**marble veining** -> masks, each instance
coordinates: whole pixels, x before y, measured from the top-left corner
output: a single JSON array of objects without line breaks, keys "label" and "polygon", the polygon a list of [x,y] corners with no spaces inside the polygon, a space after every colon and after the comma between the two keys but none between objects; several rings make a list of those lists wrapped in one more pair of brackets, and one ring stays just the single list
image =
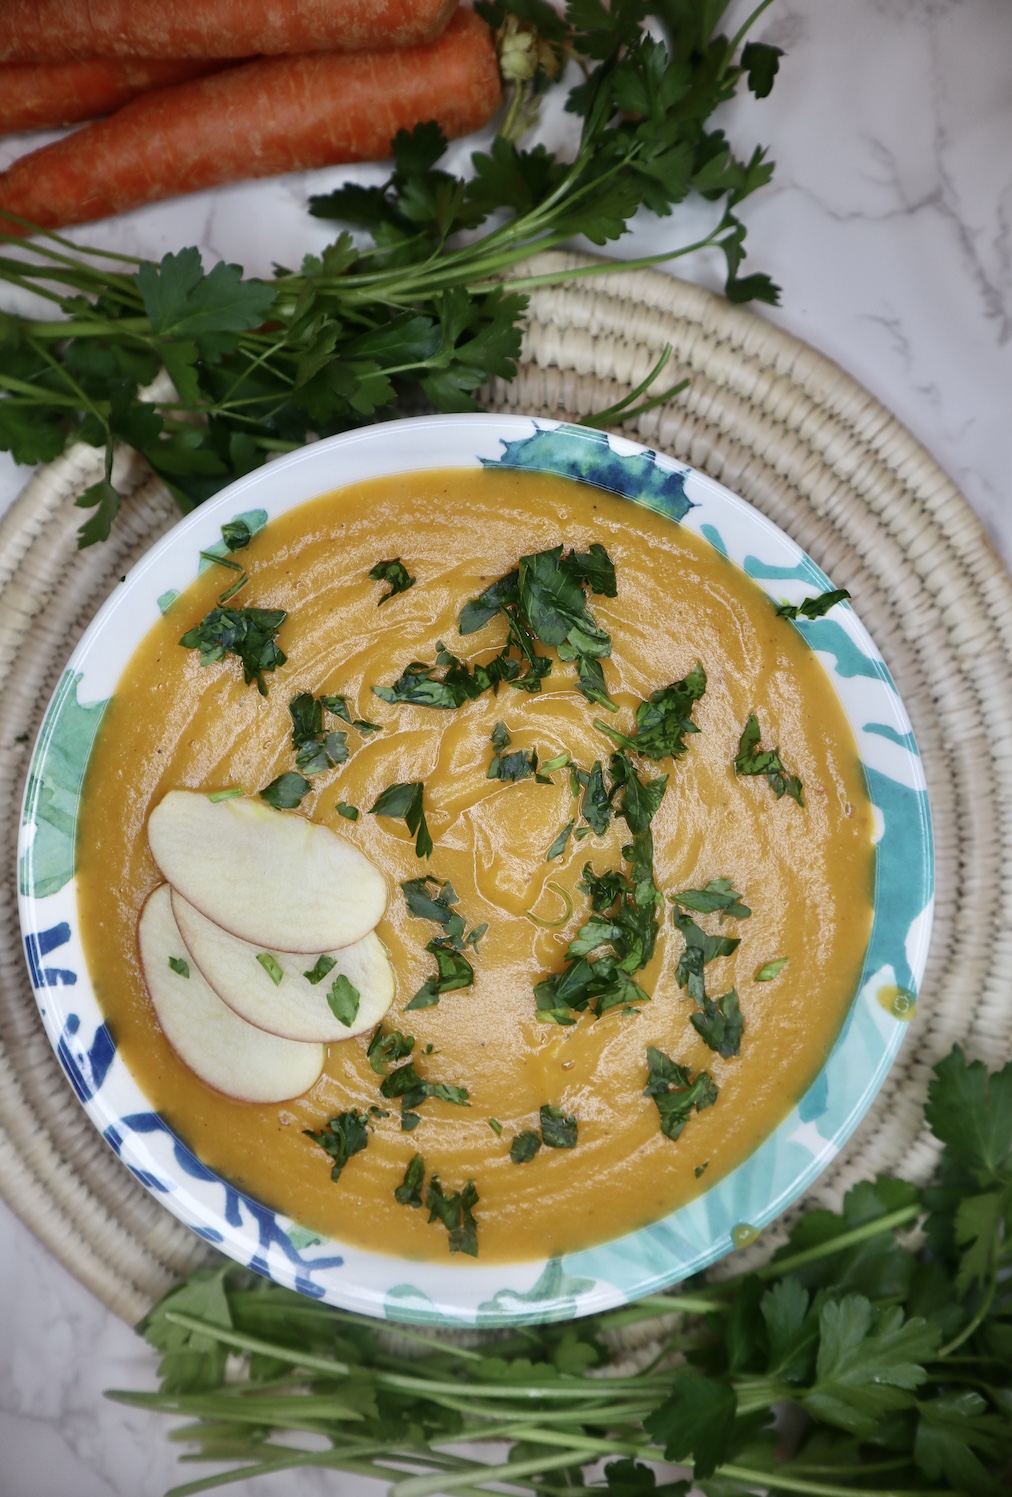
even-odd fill
[{"label": "marble veining", "polygon": [[[1007,147],[1012,134],[1012,8],[1003,0],[773,0],[759,34],[787,50],[772,97],[740,100],[727,108],[725,127],[744,148],[761,139],[778,165],[772,186],[747,204],[749,269],[769,270],[784,288],[783,308],[762,313],[834,358],[889,406],[960,485],[1007,560],[1012,561],[1012,517],[1005,478],[1012,465],[1012,426],[1007,413],[1012,383],[1012,158]],[[102,1400],[102,1388],[154,1386],[154,1362],[140,1341],[91,1298],[0,1204],[0,1494],[4,1497],[157,1497],[175,1482],[207,1472],[204,1466],[179,1468],[160,1421]],[[326,242],[330,229],[303,214],[306,191],[324,191],[346,176],[376,182],[383,169],[366,167],[233,188],[145,210],[77,237],[156,257],[189,242],[266,274],[274,261],[290,264]],[[310,1472],[233,1485],[234,1497],[363,1496],[381,1490],[375,1483]],[[691,211],[673,220],[641,224],[616,249],[629,256],[654,252],[671,242],[673,221],[689,238],[705,213]],[[720,284],[716,257],[696,256],[676,263],[679,273],[710,287]],[[28,475],[0,456],[0,507],[8,503]],[[573,121],[555,110],[543,127],[550,144],[562,143]],[[0,142],[0,166],[43,139],[37,136]]]}]

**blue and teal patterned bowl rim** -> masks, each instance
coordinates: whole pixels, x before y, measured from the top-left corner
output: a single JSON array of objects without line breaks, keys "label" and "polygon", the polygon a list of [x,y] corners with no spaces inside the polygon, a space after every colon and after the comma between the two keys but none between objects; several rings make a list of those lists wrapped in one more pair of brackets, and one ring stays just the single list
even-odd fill
[{"label": "blue and teal patterned bowl rim", "polygon": [[[849,604],[795,626],[824,664],[852,724],[877,821],[874,923],[860,984],[836,1045],[815,1082],[774,1132],[736,1170],[668,1217],[608,1243],[550,1260],[488,1266],[473,1262],[419,1263],[371,1253],[318,1236],[244,1194],[201,1163],[149,1105],[118,1053],[93,991],[82,952],[75,888],[75,826],[87,761],[105,708],[133,650],[162,610],[201,568],[198,551],[219,548],[221,522],[243,514],[252,528],[322,493],[369,478],[434,468],[495,466],[559,474],[612,491],[697,533],[778,601],[798,602],[833,585],[794,542],[754,509],[707,476],[625,439],[551,421],[493,415],[462,415],[393,422],[315,443],[242,478],[182,521],[139,562],[98,614],[72,655],[46,714],[33,755],[24,804],[19,850],[22,931],[31,979],[49,1037],[83,1108],[128,1169],[186,1225],[244,1265],[308,1295],[377,1317],[430,1324],[495,1326],[564,1319],[620,1305],[684,1279],[753,1237],[780,1214],[826,1167],[864,1116],[898,1052],[926,961],[933,905],[931,826],[922,764],[901,699],[875,645]],[[892,1009],[879,1000],[883,990],[901,992]]]}]

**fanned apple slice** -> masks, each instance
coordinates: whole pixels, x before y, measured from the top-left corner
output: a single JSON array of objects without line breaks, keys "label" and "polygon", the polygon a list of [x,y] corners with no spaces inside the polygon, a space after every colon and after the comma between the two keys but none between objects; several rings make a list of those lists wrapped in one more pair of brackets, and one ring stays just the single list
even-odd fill
[{"label": "fanned apple slice", "polygon": [[227,931],[264,949],[316,954],[355,943],[375,927],[387,904],[387,886],[378,869],[350,841],[294,812],[274,810],[256,798],[235,798],[212,802],[206,795],[188,791],[170,791],[148,816],[148,838],[154,858],[164,877],[194,906]]},{"label": "fanned apple slice", "polygon": [[186,961],[186,948],[173,916],[170,887],[162,884],[150,895],[141,913],[138,930],[140,957],[145,982],[161,1028],[180,1059],[206,1084],[231,1097],[253,1103],[275,1103],[301,1096],[313,1086],[322,1072],[326,1054],[323,1044],[303,1043],[269,1034],[242,1019],[216,995],[194,964]]},{"label": "fanned apple slice", "polygon": [[[394,974],[385,949],[374,931],[349,946],[311,957],[274,950],[239,939],[215,924],[174,890],[172,894],[172,911],[190,957],[219,997],[243,1019],[271,1033],[293,1040],[331,1042],[349,1038],[374,1028],[388,1011],[394,995]],[[340,983],[336,994],[334,986],[342,975],[355,993]]]}]

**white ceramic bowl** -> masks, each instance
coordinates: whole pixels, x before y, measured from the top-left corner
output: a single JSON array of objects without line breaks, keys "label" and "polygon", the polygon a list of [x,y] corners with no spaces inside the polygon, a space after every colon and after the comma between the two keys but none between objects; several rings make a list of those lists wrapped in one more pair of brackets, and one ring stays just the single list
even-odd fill
[{"label": "white ceramic bowl", "polygon": [[[81,947],[74,876],[74,829],[87,760],[103,711],[130,656],[159,613],[201,568],[198,553],[219,540],[221,523],[242,514],[253,528],[325,491],[397,472],[493,464],[556,473],[624,495],[703,536],[777,600],[800,601],[833,585],[792,540],[747,504],[699,472],[623,439],[550,421],[465,414],[389,423],[319,442],[249,474],[184,519],[142,559],[97,615],[67,664],[35,746],[24,806],[20,845],[21,915],[29,968],[46,1031],[87,1114],[125,1164],[179,1219],[241,1263],[305,1293],[370,1315],[429,1323],[500,1325],[570,1317],[608,1308],[682,1280],[754,1236],[810,1185],[848,1138],[870,1105],[900,1046],[926,960],[932,913],[933,875],[930,822],[922,767],[909,721],[882,658],[850,605],[838,605],[830,616],[796,625],[825,665],[852,726],[879,824],[873,928],[859,987],[834,1050],[807,1093],[749,1159],[695,1200],[652,1225],[562,1259],[491,1266],[451,1258],[445,1264],[401,1261],[314,1236],[216,1176],[192,1154],[148,1103],[116,1050],[91,986]],[[884,988],[901,992],[893,1013],[878,1000]]]}]

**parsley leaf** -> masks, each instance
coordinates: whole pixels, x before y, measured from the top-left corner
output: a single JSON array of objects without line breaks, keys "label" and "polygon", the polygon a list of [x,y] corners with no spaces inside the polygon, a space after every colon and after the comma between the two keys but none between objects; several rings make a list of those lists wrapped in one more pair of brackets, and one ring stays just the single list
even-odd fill
[{"label": "parsley leaf", "polygon": [[511,737],[503,722],[498,722],[490,736],[494,752],[486,773],[487,779],[498,779],[505,782],[518,782],[536,773],[538,766],[538,755],[536,750],[518,750],[511,753],[504,753],[511,743]]},{"label": "parsley leaf", "polygon": [[682,680],[653,692],[647,701],[641,702],[636,712],[637,732],[630,736],[618,732],[596,719],[594,725],[620,746],[655,761],[668,756],[677,759],[687,751],[685,736],[700,731],[691,718],[692,707],[702,698],[706,688],[706,674],[702,665],[698,665]]},{"label": "parsley leaf", "polygon": [[270,952],[261,952],[256,954],[255,959],[267,974],[275,986],[279,986],[283,978],[283,970],[275,957]]},{"label": "parsley leaf", "polygon": [[656,1047],[647,1048],[648,1077],[644,1095],[652,1097],[660,1115],[660,1132],[673,1141],[679,1138],[685,1127],[693,1107],[697,1113],[716,1102],[718,1089],[708,1072],[701,1070],[693,1081],[689,1069],[678,1064]]},{"label": "parsley leaf", "polygon": [[416,834],[415,849],[417,857],[429,857],[434,849],[428,829],[423,808],[423,782],[394,783],[383,791],[369,810],[369,814],[387,816],[405,821],[409,832]]},{"label": "parsley leaf", "polygon": [[670,897],[675,905],[701,913],[720,912],[721,916],[726,915],[739,919],[748,918],[752,911],[741,902],[741,895],[734,891],[731,880],[727,878],[719,878],[709,881],[703,889],[686,889]]},{"label": "parsley leaf", "polygon": [[388,584],[389,590],[378,599],[378,607],[395,596],[406,591],[415,585],[417,579],[409,575],[399,558],[377,562],[368,573],[370,579]]},{"label": "parsley leaf", "polygon": [[793,619],[800,617],[812,620],[823,616],[836,604],[852,597],[847,589],[838,589],[805,599],[800,605],[782,604],[776,607],[777,616]]},{"label": "parsley leaf", "polygon": [[922,1364],[937,1352],[941,1338],[939,1329],[919,1317],[906,1320],[902,1309],[894,1307],[877,1310],[863,1295],[849,1294],[838,1302],[825,1303],[819,1315],[820,1336],[814,1386],[799,1398],[805,1408],[821,1420],[864,1438],[873,1436],[882,1416],[915,1405],[915,1391],[925,1383],[928,1375]]},{"label": "parsley leaf", "polygon": [[226,548],[230,553],[243,549],[248,546],[252,538],[252,532],[246,522],[241,519],[235,519],[226,523],[221,526],[221,535]]},{"label": "parsley leaf", "polygon": [[575,824],[575,820],[570,820],[553,841],[546,854],[546,862],[550,862],[564,853]]},{"label": "parsley leaf", "polygon": [[320,1145],[334,1161],[331,1171],[331,1179],[336,1182],[351,1157],[368,1146],[367,1115],[356,1111],[346,1111],[330,1119],[321,1131],[303,1130],[304,1134]]},{"label": "parsley leaf", "polygon": [[737,1411],[737,1398],[733,1388],[689,1367],[679,1367],[674,1373],[669,1398],[643,1421],[646,1431],[658,1445],[664,1445],[665,1460],[682,1463],[694,1456],[693,1474],[698,1479],[709,1477],[728,1457]]},{"label": "parsley leaf", "polygon": [[352,822],[358,821],[359,816],[359,812],[357,808],[341,800],[337,802],[335,809],[338,815]]},{"label": "parsley leaf", "polygon": [[401,1098],[401,1126],[403,1131],[412,1131],[420,1120],[415,1109],[427,1099],[431,1098],[463,1106],[469,1105],[467,1088],[444,1083],[427,1081],[418,1075],[413,1062],[409,1061],[386,1075],[380,1087],[381,1094],[388,1099]]},{"label": "parsley leaf", "polygon": [[407,1166],[403,1181],[394,1191],[395,1200],[400,1204],[418,1209],[422,1206],[422,1190],[425,1168],[423,1156],[416,1153]]},{"label": "parsley leaf", "polygon": [[336,965],[336,958],[323,954],[318,957],[316,962],[312,968],[302,974],[312,985],[316,985],[323,980]]},{"label": "parsley leaf", "polygon": [[787,772],[780,758],[779,749],[761,750],[759,746],[761,734],[755,714],[750,714],[739,743],[738,752],[734,760],[735,773],[740,776],[765,775],[777,798],[781,798],[786,794],[803,807],[802,785],[800,779]]},{"label": "parsley leaf", "polygon": [[265,672],[273,671],[288,658],[276,643],[274,638],[287,616],[287,611],[252,608],[232,610],[218,607],[210,611],[198,625],[184,633],[179,642],[185,648],[199,650],[202,667],[220,661],[229,653],[238,657],[242,664],[245,684],[256,681],[259,692],[266,696]]},{"label": "parsley leaf", "polygon": [[509,1157],[514,1164],[523,1164],[531,1161],[540,1150],[541,1146],[541,1140],[536,1132],[528,1130],[515,1136],[510,1146]]},{"label": "parsley leaf", "polygon": [[434,1006],[438,1003],[440,995],[452,991],[472,987],[474,979],[474,971],[472,965],[462,953],[455,949],[446,941],[436,938],[426,944],[426,950],[435,956],[437,964],[437,975],[426,980],[418,991],[405,1007],[405,1012]]},{"label": "parsley leaf", "polygon": [[189,965],[186,960],[178,957],[170,956],[168,959],[168,964],[171,970],[184,978],[190,978],[190,970]]},{"label": "parsley leaf", "polygon": [[549,1105],[542,1105],[539,1111],[542,1140],[546,1147],[570,1149],[576,1147],[578,1130],[576,1116],[564,1114],[562,1110]]},{"label": "parsley leaf", "polygon": [[289,710],[293,722],[292,742],[296,752],[296,766],[304,774],[316,774],[335,767],[349,758],[344,731],[325,732],[323,725],[323,702],[314,698],[311,693],[301,692],[290,701]]},{"label": "parsley leaf", "polygon": [[378,1028],[368,1046],[367,1055],[371,1067],[375,1073],[385,1077],[388,1073],[388,1065],[402,1059],[411,1053],[415,1044],[415,1038],[396,1030],[388,1031]]},{"label": "parsley leaf", "polygon": [[347,697],[341,694],[336,695],[322,695],[319,700],[327,711],[354,727],[365,736],[382,731],[382,727],[367,720],[352,717],[347,704]]},{"label": "parsley leaf", "polygon": [[707,1046],[725,1058],[731,1058],[739,1054],[744,1024],[736,991],[732,989],[714,1001],[704,995],[700,1012],[692,1014],[690,1021]]},{"label": "parsley leaf", "polygon": [[683,914],[676,904],[672,912],[674,924],[685,936],[686,946],[680,957],[676,970],[676,980],[701,1007],[705,998],[703,966],[716,959],[733,954],[740,943],[740,938],[710,935],[702,930],[689,916]]},{"label": "parsley leaf", "polygon": [[756,971],[754,980],[758,982],[764,982],[773,980],[783,971],[788,964],[789,958],[778,958],[765,963]]},{"label": "parsley leaf", "polygon": [[312,789],[308,780],[301,774],[289,771],[279,776],[258,792],[260,797],[270,805],[280,810],[295,809],[300,805],[302,800]]},{"label": "parsley leaf", "polygon": [[429,1213],[429,1222],[440,1221],[448,1231],[450,1253],[461,1252],[473,1257],[478,1257],[477,1223],[472,1211],[479,1201],[479,1196],[473,1181],[469,1180],[463,1188],[448,1195],[443,1191],[438,1175],[432,1175],[424,1201]]},{"label": "parsley leaf", "polygon": [[345,974],[340,973],[327,994],[327,1004],[339,1023],[350,1029],[358,1015],[360,1003],[360,994]]}]

